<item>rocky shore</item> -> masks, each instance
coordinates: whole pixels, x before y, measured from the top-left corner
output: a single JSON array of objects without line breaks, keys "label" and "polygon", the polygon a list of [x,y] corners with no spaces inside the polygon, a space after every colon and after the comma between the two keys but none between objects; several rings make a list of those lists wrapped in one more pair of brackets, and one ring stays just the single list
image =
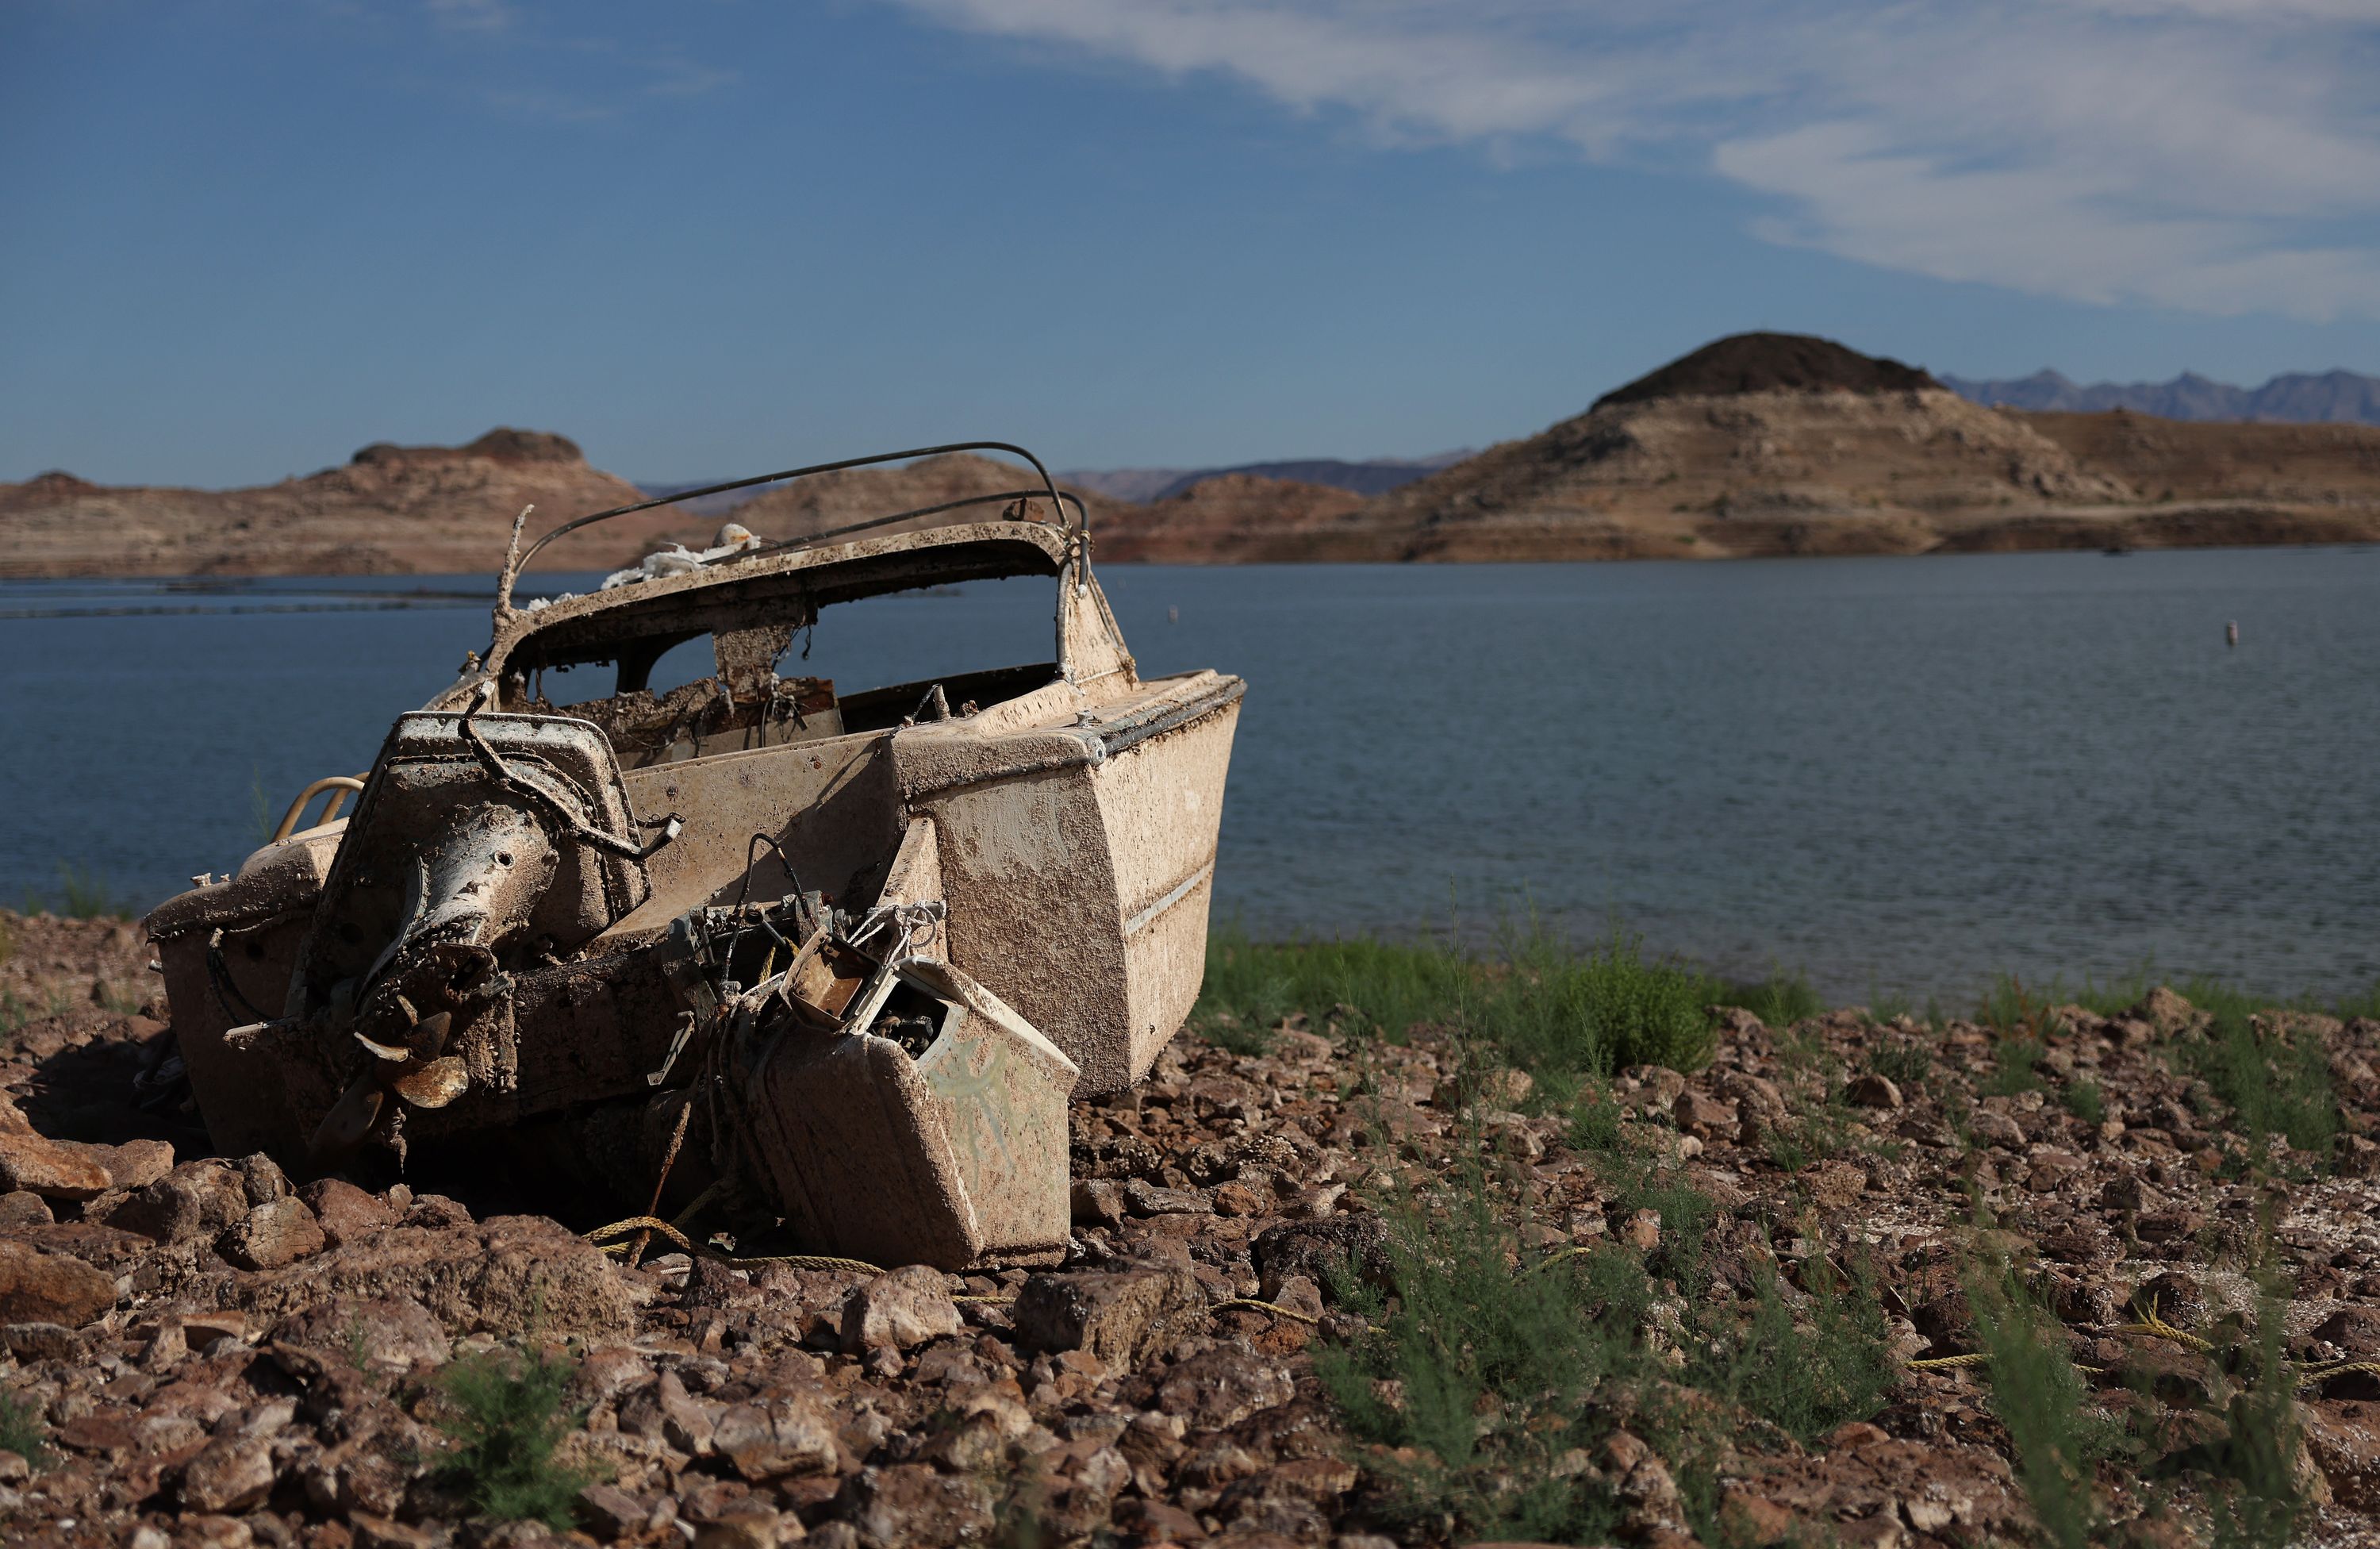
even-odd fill
[{"label": "rocky shore", "polygon": [[[2317,1151],[2276,1137],[2262,1153],[2181,1050],[2208,1035],[2206,1012],[2161,989],[2119,1015],[2030,1006],[2025,1028],[1879,1018],[1853,1007],[1773,1027],[1741,1007],[1716,1012],[1708,1061],[1691,1072],[1641,1065],[1565,1094],[1443,1025],[1383,1039],[1326,1017],[1184,1032],[1139,1090],[1074,1109],[1075,1235],[1063,1266],[953,1277],[924,1268],[736,1259],[732,1245],[652,1237],[638,1265],[584,1235],[607,1212],[555,1201],[564,1217],[486,1214],[473,1199],[290,1177],[266,1157],[216,1157],[172,1091],[168,1032],[134,925],[0,914],[0,1534],[12,1543],[362,1549],[542,1542],[727,1546],[1082,1543],[1378,1545],[1477,1542],[1532,1520],[1598,1524],[1573,1543],[1949,1545],[2058,1541],[2058,1478],[2098,1542],[2183,1545],[2245,1519],[2311,1543],[2380,1544],[2380,1376],[2379,1242],[2374,1211],[2380,1022],[2275,1013],[2257,1028],[2326,1070]],[[1494,1367],[1502,1287],[1603,1332],[1614,1364],[1595,1386],[1547,1408]],[[2107,1447],[2044,1474],[2038,1421],[2018,1402],[2022,1351],[1976,1266],[1994,1264],[2044,1317],[2038,1345],[2070,1372]],[[1398,1356],[1432,1324],[1432,1275],[1490,1287],[1437,1379]],[[1422,1446],[1417,1425],[1448,1393],[1471,1435]]]}]

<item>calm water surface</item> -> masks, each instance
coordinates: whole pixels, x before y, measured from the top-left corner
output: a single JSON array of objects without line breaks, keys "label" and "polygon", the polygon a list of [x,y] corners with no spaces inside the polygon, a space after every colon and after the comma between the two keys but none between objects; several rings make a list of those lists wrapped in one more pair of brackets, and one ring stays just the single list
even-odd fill
[{"label": "calm water surface", "polygon": [[[2380,978],[2380,552],[2365,549],[1678,564],[1193,568],[1115,566],[1102,574],[1145,674],[1212,665],[1248,678],[1218,876],[1219,909],[1261,933],[1492,928],[1500,913],[1528,909],[1581,935],[1620,919],[1652,944],[1735,971],[1801,966],[1833,997],[1966,995],[1997,971],[2109,979],[2148,965],[2285,992],[2352,993]],[[431,695],[487,637],[483,578],[260,582],[212,592],[92,582],[0,583],[0,897],[56,889],[60,861],[80,864],[142,906],[237,861],[254,842],[258,788],[274,811],[314,775],[366,768],[393,715]],[[808,665],[850,689],[982,664],[1048,658],[1047,582],[1010,581],[829,611]]]}]

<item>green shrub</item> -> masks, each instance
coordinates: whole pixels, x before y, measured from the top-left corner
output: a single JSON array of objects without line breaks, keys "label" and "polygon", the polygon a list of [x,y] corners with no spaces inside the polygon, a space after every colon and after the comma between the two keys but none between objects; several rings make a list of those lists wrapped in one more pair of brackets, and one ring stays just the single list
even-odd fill
[{"label": "green shrub", "polygon": [[1966,1289],[1988,1362],[1993,1409],[2008,1431],[2016,1457],[2018,1478],[2048,1542],[2060,1549],[2083,1549],[2095,1543],[2103,1517],[2094,1486],[2096,1463],[2121,1444],[2121,1425],[2089,1407],[2089,1389],[2067,1352],[2064,1326],[2033,1298],[2003,1263],[1980,1267],[1967,1276]]},{"label": "green shrub", "polygon": [[443,1470],[447,1478],[466,1491],[475,1510],[500,1521],[538,1520],[558,1529],[569,1526],[573,1500],[589,1477],[553,1462],[555,1447],[583,1417],[565,1406],[568,1368],[540,1354],[525,1357],[492,1352],[455,1361],[441,1376],[446,1404],[437,1426],[457,1445]]},{"label": "green shrub", "polygon": [[1689,1375],[1699,1385],[1730,1399],[1806,1445],[1846,1422],[1869,1419],[1879,1410],[1898,1372],[1888,1349],[1888,1324],[1872,1286],[1865,1278],[1841,1285],[1821,1260],[1815,1262],[1816,1283],[1806,1313],[1798,1323],[1772,1268],[1757,1274],[1753,1315],[1732,1337],[1713,1329],[1695,1342],[1697,1355]]},{"label": "green shrub", "polygon": [[1901,1089],[1914,1089],[1922,1086],[1932,1072],[1935,1061],[1932,1052],[1921,1043],[1912,1041],[1903,1041],[1878,1047],[1870,1053],[1867,1062],[1870,1070],[1889,1079]]},{"label": "green shrub", "polygon": [[2233,1110],[2255,1156],[2263,1156],[2265,1136],[2284,1134],[2292,1147],[2327,1157],[2339,1131],[2338,1103],[2323,1038],[2310,1031],[2289,1033],[2253,1018],[2237,1004],[2220,1004],[2203,1040],[2182,1045],[2185,1064]]},{"label": "green shrub", "polygon": [[46,1434],[38,1409],[21,1396],[0,1393],[0,1448],[19,1455],[34,1467],[41,1467],[48,1456]]},{"label": "green shrub", "polygon": [[1427,1220],[1415,1209],[1390,1216],[1390,1248],[1397,1301],[1392,1312],[1376,1299],[1357,1309],[1383,1321],[1378,1332],[1355,1346],[1326,1348],[1317,1354],[1317,1372],[1356,1439],[1417,1452],[1412,1465],[1372,1465],[1391,1487],[1387,1509],[1399,1522],[1479,1538],[1588,1543],[1607,1540],[1618,1515],[1606,1485],[1553,1466],[1572,1447],[1593,1448],[1612,1427],[1597,1397],[1637,1369],[1634,1328],[1650,1299],[1642,1273],[1623,1251],[1611,1248],[1519,1273],[1518,1233],[1475,1167],[1457,1184],[1457,1198],[1444,1220]]},{"label": "green shrub", "polygon": [[1581,1079],[1639,1063],[1692,1070],[1708,1060],[1713,1030],[1706,1008],[1717,996],[1714,982],[1681,963],[1647,957],[1639,939],[1616,932],[1601,941],[1580,946],[1533,924],[1506,931],[1488,954],[1437,941],[1388,942],[1373,938],[1271,944],[1256,942],[1235,925],[1210,932],[1205,986],[1191,1021],[1203,1037],[1252,1053],[1265,1031],[1302,1012],[1318,1030],[1335,1022],[1342,1033],[1402,1041],[1416,1025],[1440,1026],[1538,1078],[1556,1104],[1567,1102]]},{"label": "green shrub", "polygon": [[2061,1100],[2070,1112],[2087,1124],[2097,1125],[2104,1121],[2105,1114],[2104,1097],[2095,1080],[2085,1078],[2069,1082],[2060,1093]]},{"label": "green shrub", "polygon": [[1788,975],[1780,966],[1774,965],[1765,980],[1733,982],[1721,986],[1713,998],[1716,1004],[1739,1006],[1751,1011],[1767,1027],[1779,1029],[1825,1013],[1827,1006],[1801,970]]}]

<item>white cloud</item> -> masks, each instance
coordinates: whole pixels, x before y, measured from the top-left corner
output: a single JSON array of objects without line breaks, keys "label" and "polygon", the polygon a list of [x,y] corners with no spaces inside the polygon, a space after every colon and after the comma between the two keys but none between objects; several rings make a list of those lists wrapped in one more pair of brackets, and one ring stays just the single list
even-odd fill
[{"label": "white cloud", "polygon": [[2368,83],[2380,74],[2380,0],[2020,0],[1994,7],[1923,6],[1888,0],[898,0],[940,23],[1184,75],[1232,77],[1301,112],[1343,115],[1385,139],[1447,142],[1552,140],[1601,162],[1699,165],[1775,203],[1755,227],[1762,236],[1905,271],[2095,302],[2145,303],[2200,311],[2380,316],[2380,121]]}]

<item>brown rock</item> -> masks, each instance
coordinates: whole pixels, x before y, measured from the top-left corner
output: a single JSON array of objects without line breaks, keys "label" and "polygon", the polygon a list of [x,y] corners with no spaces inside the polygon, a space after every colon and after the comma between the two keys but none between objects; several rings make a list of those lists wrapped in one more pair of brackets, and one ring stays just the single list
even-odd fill
[{"label": "brown rock", "polygon": [[1153,1407],[1163,1413],[1181,1416],[1193,1429],[1218,1430],[1233,1425],[1257,1412],[1290,1401],[1295,1387],[1285,1367],[1237,1343],[1216,1346],[1173,1366],[1155,1387]]},{"label": "brown rock", "polygon": [[1206,1300],[1194,1274],[1171,1266],[1148,1270],[1094,1271],[1035,1275],[1026,1281],[1013,1310],[1019,1343],[1030,1351],[1087,1350],[1113,1369],[1135,1364],[1146,1351],[1167,1345],[1204,1321]]},{"label": "brown rock", "polygon": [[78,1201],[94,1199],[114,1186],[99,1148],[47,1139],[33,1133],[0,1132],[0,1189],[27,1191],[45,1198]]},{"label": "brown rock", "polygon": [[2311,1337],[2332,1344],[2361,1360],[2380,1355],[2380,1307],[2352,1304],[2340,1308],[2311,1331]]},{"label": "brown rock", "polygon": [[311,1349],[331,1358],[370,1369],[406,1371],[421,1361],[443,1365],[452,1355],[447,1336],[435,1318],[415,1302],[400,1300],[334,1297],[279,1320],[267,1333],[267,1342]]},{"label": "brown rock", "polygon": [[1111,1178],[1078,1179],[1072,1185],[1071,1197],[1072,1220],[1078,1226],[1117,1226],[1125,1219],[1126,1212],[1121,1187]]},{"label": "brown rock", "polygon": [[74,1330],[56,1323],[42,1322],[11,1323],[0,1327],[0,1342],[18,1361],[44,1360],[72,1361],[81,1359],[85,1352],[82,1340]]},{"label": "brown rock", "polygon": [[1619,1233],[1620,1239],[1639,1250],[1649,1252],[1658,1246],[1662,1224],[1659,1211],[1641,1209],[1633,1213]]},{"label": "brown rock", "polygon": [[578,1519],[599,1538],[608,1541],[630,1537],[641,1532],[652,1518],[654,1509],[651,1503],[609,1484],[596,1482],[582,1489],[576,1503]]},{"label": "brown rock", "polygon": [[995,1483],[981,1474],[941,1474],[928,1464],[915,1463],[864,1469],[845,1486],[846,1519],[857,1531],[859,1542],[870,1549],[894,1549],[977,1542],[988,1537],[994,1527]]},{"label": "brown rock", "polygon": [[1719,1101],[1690,1089],[1679,1096],[1672,1105],[1672,1115],[1680,1129],[1687,1133],[1706,1137],[1723,1130],[1731,1133],[1738,1123],[1738,1110],[1735,1104]]},{"label": "brown rock", "polygon": [[272,1274],[248,1288],[250,1309],[266,1324],[333,1297],[415,1301],[428,1311],[451,1334],[485,1333],[506,1336],[521,1335],[534,1322],[542,1334],[624,1337],[635,1325],[635,1306],[615,1265],[592,1244],[543,1217],[506,1216],[466,1227],[436,1230],[400,1225]]},{"label": "brown rock", "polygon": [[112,1310],[116,1300],[115,1277],[67,1254],[46,1252],[20,1241],[0,1238],[0,1321],[11,1323],[46,1322],[77,1328]]},{"label": "brown rock", "polygon": [[2336,1503],[2361,1512],[2380,1511],[2380,1404],[2359,1400],[2318,1400],[2301,1405],[2298,1410],[2306,1454],[2326,1480]]},{"label": "brown rock", "polygon": [[173,1147],[163,1140],[138,1139],[115,1144],[91,1147],[100,1153],[116,1189],[128,1190],[144,1187],[166,1176],[176,1164]]},{"label": "brown rock", "polygon": [[258,1271],[277,1270],[322,1251],[327,1240],[318,1222],[302,1199],[285,1195],[260,1205],[225,1233],[216,1247],[224,1258],[238,1267]]},{"label": "brown rock", "polygon": [[354,1549],[434,1549],[440,1541],[437,1535],[425,1528],[358,1512],[351,1515],[349,1520],[354,1536]]},{"label": "brown rock", "polygon": [[1211,1213],[1212,1207],[1206,1198],[1195,1190],[1160,1188],[1140,1177],[1126,1179],[1123,1187],[1123,1201],[1131,1214],[1145,1217],[1170,1214],[1196,1214]]},{"label": "brown rock", "polygon": [[1898,1085],[1882,1074],[1870,1071],[1853,1078],[1845,1088],[1845,1099],[1853,1105],[1871,1109],[1887,1110],[1900,1108],[1903,1104],[1903,1096]]},{"label": "brown rock", "polygon": [[160,1243],[172,1244],[217,1235],[246,1214],[249,1207],[239,1176],[219,1161],[206,1160],[181,1163],[164,1177],[128,1194],[109,1211],[104,1224],[124,1230],[138,1233]]},{"label": "brown rock", "polygon": [[887,1272],[856,1289],[844,1304],[841,1333],[843,1348],[849,1352],[880,1349],[905,1350],[938,1337],[957,1334],[965,1325],[941,1272],[928,1265],[911,1265]]},{"label": "brown rock", "polygon": [[337,1248],[364,1238],[389,1226],[395,1216],[384,1201],[341,1178],[322,1178],[308,1184],[298,1196],[311,1209],[330,1247]]},{"label": "brown rock", "polygon": [[838,1459],[832,1413],[821,1397],[804,1392],[771,1396],[758,1402],[729,1407],[717,1422],[712,1438],[713,1453],[725,1458],[746,1480],[756,1482],[772,1478],[822,1474],[832,1471]]},{"label": "brown rock", "polygon": [[0,1196],[0,1228],[34,1224],[51,1224],[55,1218],[46,1201],[29,1191],[18,1190]]},{"label": "brown rock", "polygon": [[261,1502],[271,1492],[276,1476],[271,1449],[255,1439],[228,1434],[211,1442],[184,1467],[179,1492],[184,1509],[210,1513],[241,1512]]}]

